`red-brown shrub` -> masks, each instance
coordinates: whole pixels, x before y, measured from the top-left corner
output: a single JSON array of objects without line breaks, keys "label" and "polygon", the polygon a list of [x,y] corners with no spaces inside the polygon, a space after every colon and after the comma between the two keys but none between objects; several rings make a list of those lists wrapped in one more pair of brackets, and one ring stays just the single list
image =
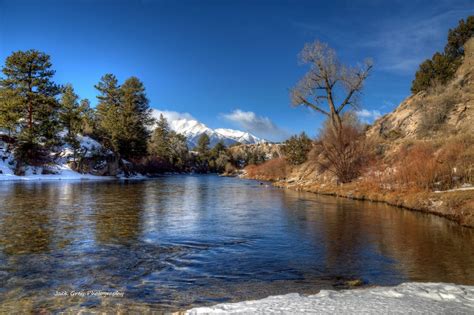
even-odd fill
[{"label": "red-brown shrub", "polygon": [[245,168],[248,177],[269,180],[277,180],[286,178],[287,170],[288,166],[286,160],[283,158],[275,158],[258,165],[250,165]]},{"label": "red-brown shrub", "polygon": [[448,139],[441,143],[437,143],[433,141],[427,142],[420,142],[409,145],[402,146],[395,156],[396,166],[396,171],[392,177],[399,187],[425,189],[448,189],[456,187],[456,185],[464,183],[472,183],[473,179],[474,149],[472,149],[473,141],[470,137],[460,138]]}]

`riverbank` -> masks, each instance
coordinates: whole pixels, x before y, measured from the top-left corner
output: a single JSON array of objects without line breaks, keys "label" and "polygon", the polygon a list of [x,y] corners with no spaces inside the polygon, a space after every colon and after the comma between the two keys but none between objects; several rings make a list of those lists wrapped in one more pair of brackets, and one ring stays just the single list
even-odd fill
[{"label": "riverbank", "polygon": [[245,174],[240,177],[248,179],[271,181],[276,187],[308,192],[325,195],[361,200],[384,203],[409,210],[427,213],[443,217],[466,227],[474,228],[474,187],[470,186],[444,191],[402,190],[393,190],[376,188],[364,181],[356,181],[342,185],[338,185],[332,182],[317,182],[310,180],[287,179],[283,180],[270,177],[258,176],[251,177]]},{"label": "riverbank", "polygon": [[259,300],[220,304],[209,307],[193,308],[185,313],[190,315],[205,314],[267,314],[271,313],[288,314],[347,314],[362,313],[366,314],[395,313],[405,314],[413,313],[451,314],[470,313],[474,311],[474,286],[469,286],[440,283],[404,283],[394,287],[376,287],[360,289],[335,291],[331,290],[321,290],[317,295],[303,296],[295,293],[277,296],[272,296]]},{"label": "riverbank", "polygon": [[445,191],[403,191],[375,190],[359,182],[355,182],[342,185],[312,183],[302,184],[280,181],[273,184],[277,187],[293,189],[321,194],[366,201],[381,202],[394,206],[414,211],[418,211],[444,217],[466,227],[474,228],[474,189],[465,189]]}]

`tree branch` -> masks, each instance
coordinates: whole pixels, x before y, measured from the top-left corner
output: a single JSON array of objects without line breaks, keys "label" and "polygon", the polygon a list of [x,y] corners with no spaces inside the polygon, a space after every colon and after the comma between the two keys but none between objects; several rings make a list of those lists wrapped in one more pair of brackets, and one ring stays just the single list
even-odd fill
[{"label": "tree branch", "polygon": [[305,99],[301,97],[300,100],[303,104],[329,117],[330,116],[329,113],[322,109],[316,105],[313,104],[309,102]]}]

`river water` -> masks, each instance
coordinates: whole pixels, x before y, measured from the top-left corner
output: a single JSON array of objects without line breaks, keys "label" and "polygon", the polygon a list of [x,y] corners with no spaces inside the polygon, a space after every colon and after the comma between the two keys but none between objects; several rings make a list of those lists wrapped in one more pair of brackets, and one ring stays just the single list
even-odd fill
[{"label": "river water", "polygon": [[213,176],[182,176],[178,175],[142,181],[108,181],[3,182],[0,186],[0,312],[118,311],[173,311],[222,302],[237,301],[293,292],[312,294],[323,288],[345,288],[348,280],[360,279],[367,285],[392,285],[407,281],[444,282],[474,285],[474,230],[461,227],[440,217],[402,210],[379,203],[364,202],[279,189],[261,182]]}]

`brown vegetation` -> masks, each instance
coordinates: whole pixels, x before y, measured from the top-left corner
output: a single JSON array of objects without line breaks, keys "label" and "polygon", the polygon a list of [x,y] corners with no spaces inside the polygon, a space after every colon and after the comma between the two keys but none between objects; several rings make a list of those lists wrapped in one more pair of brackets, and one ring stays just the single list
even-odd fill
[{"label": "brown vegetation", "polygon": [[352,123],[347,119],[343,119],[341,130],[337,131],[328,124],[324,128],[321,133],[315,150],[318,154],[313,154],[313,160],[319,167],[321,172],[328,171],[337,177],[338,181],[342,183],[347,183],[360,176],[363,168],[368,159],[365,136],[359,125],[355,119]]},{"label": "brown vegetation", "polygon": [[255,164],[250,165],[245,168],[246,176],[250,178],[273,181],[277,180],[281,180],[286,178],[287,172],[288,167],[287,162],[284,158],[276,158],[271,160],[270,160],[258,165],[253,165]]},{"label": "brown vegetation", "polygon": [[442,128],[448,118],[450,113],[456,104],[460,102],[460,95],[459,88],[451,87],[448,88],[445,86],[439,84],[429,88],[428,93],[424,95],[419,99],[417,99],[414,105],[421,109],[421,115],[419,124],[417,130],[420,136],[428,136],[438,131],[442,131]]},{"label": "brown vegetation", "polygon": [[276,181],[275,185],[295,189],[362,200],[379,201],[392,205],[420,211],[433,213],[448,218],[466,226],[474,226],[474,190],[458,191],[452,190],[464,184],[474,184],[474,139],[469,134],[445,139],[431,140],[408,140],[400,144],[387,147],[376,144],[364,143],[364,162],[359,164],[359,176],[350,182],[341,184],[333,179],[337,176],[328,170],[323,170],[316,165],[321,164],[322,154],[315,148],[309,154],[308,161],[299,166],[288,166],[282,158],[271,160],[257,166],[253,165],[246,167],[246,177],[255,179]]},{"label": "brown vegetation", "polygon": [[394,190],[394,189],[407,191],[436,190],[445,190],[455,188],[461,184],[474,184],[473,172],[474,168],[474,139],[468,135],[465,136],[452,137],[447,139],[434,141],[408,141],[402,144],[387,157],[383,159],[376,160],[370,171],[364,175],[364,181],[381,188]]}]

